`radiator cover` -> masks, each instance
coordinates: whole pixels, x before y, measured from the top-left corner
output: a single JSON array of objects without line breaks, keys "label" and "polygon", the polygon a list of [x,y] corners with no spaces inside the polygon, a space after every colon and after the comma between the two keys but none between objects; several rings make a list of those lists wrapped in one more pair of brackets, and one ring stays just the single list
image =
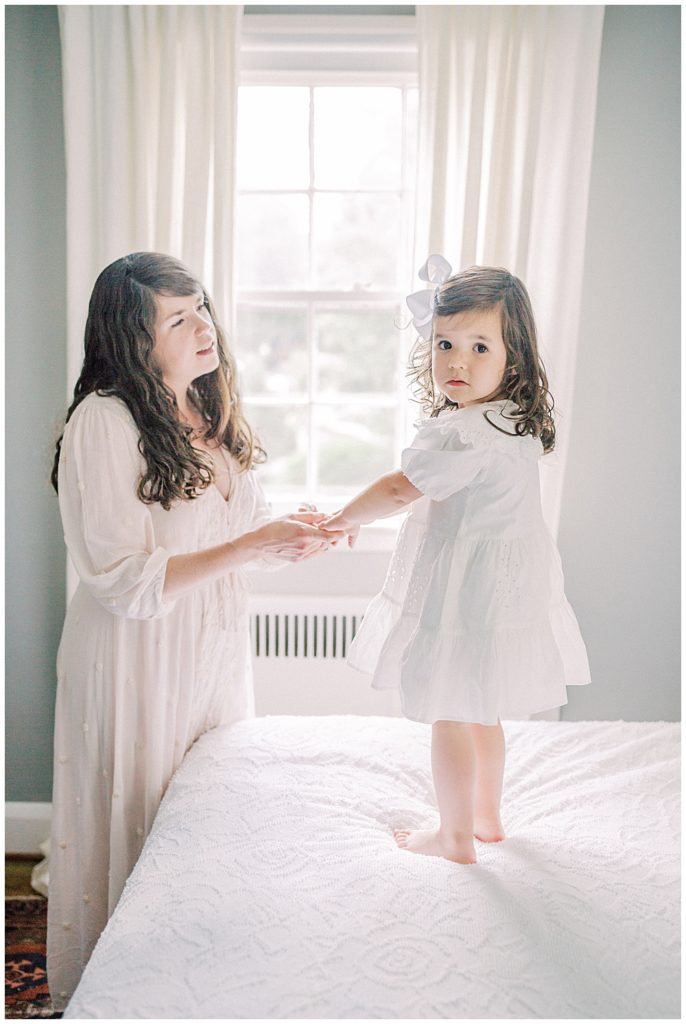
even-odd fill
[{"label": "radiator cover", "polygon": [[370,676],[352,669],[345,661],[351,642],[361,622],[369,597],[327,597],[267,595],[250,595],[250,627],[256,710],[256,714],[323,714],[400,715],[398,692],[372,690]]}]

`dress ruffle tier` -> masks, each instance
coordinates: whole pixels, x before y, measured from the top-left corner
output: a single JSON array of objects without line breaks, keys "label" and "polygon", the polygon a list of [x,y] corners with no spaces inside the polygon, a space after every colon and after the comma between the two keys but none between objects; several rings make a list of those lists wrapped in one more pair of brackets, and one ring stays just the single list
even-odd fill
[{"label": "dress ruffle tier", "polygon": [[372,685],[379,689],[399,687],[404,715],[419,722],[450,720],[496,724],[500,718],[522,717],[567,703],[566,686],[590,683],[586,651],[574,613],[566,599],[559,554],[541,515],[537,460],[543,449],[534,437],[506,436],[485,421],[483,411],[496,423],[505,423],[504,402],[484,406],[452,411],[421,425],[412,446],[403,453],[403,471],[425,496],[415,503],[401,530],[382,592],[371,601],[350,651],[349,664],[373,675]]}]

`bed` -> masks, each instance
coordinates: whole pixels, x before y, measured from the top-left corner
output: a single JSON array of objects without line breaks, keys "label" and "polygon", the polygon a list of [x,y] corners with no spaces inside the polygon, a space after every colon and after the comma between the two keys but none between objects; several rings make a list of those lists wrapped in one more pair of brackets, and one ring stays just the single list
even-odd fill
[{"label": "bed", "polygon": [[396,826],[428,826],[436,821],[429,757],[430,727],[395,718],[342,716],[310,717],[273,716],[253,719],[207,733],[195,744],[170,784],[136,868],[63,1017],[68,1018],[241,1018],[679,1018],[679,725],[672,723],[530,721],[504,723],[508,749],[502,815],[509,838],[501,844],[477,843],[478,865],[460,865],[399,850],[391,833]]}]

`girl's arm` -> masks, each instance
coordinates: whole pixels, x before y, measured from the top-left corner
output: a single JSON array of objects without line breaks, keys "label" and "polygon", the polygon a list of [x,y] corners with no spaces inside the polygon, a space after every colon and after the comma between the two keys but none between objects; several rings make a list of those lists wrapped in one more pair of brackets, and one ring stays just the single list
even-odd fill
[{"label": "girl's arm", "polygon": [[402,510],[407,505],[422,496],[422,492],[415,488],[401,471],[397,470],[380,478],[354,498],[340,511],[321,524],[323,530],[343,530],[347,531]]}]

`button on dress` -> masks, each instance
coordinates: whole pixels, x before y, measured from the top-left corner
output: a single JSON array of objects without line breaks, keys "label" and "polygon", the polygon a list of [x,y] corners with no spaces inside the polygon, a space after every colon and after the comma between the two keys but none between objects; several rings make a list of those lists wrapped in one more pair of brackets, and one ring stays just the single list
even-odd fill
[{"label": "button on dress", "polygon": [[210,548],[265,524],[272,517],[254,472],[234,472],[228,502],[213,485],[194,500],[174,502],[170,510],[140,502],[136,492],[144,461],[138,448],[139,432],[125,404],[116,398],[91,394],[77,407],[65,429],[59,468],[59,502],[67,547],[80,581],[68,609],[59,650],[55,725],[53,809],[49,894],[48,975],[55,1008],[64,1008],[136,862],[170,778],[191,745],[206,730],[254,715],[248,644],[249,625],[243,573],[234,572],[170,601],[162,596],[168,557]]},{"label": "button on dress", "polygon": [[511,418],[519,409],[510,401],[501,401],[449,409],[419,424],[415,439],[402,455],[402,471],[423,496],[414,503],[400,531],[382,592],[371,601],[350,651],[349,664],[372,675],[374,688],[399,688],[403,712],[409,719],[430,724],[443,720],[495,725],[499,719],[520,718],[567,704],[566,686],[589,684],[590,676],[586,650],[574,612],[565,596],[560,556],[542,516],[538,460],[543,453],[541,441],[531,436],[516,436]]}]

